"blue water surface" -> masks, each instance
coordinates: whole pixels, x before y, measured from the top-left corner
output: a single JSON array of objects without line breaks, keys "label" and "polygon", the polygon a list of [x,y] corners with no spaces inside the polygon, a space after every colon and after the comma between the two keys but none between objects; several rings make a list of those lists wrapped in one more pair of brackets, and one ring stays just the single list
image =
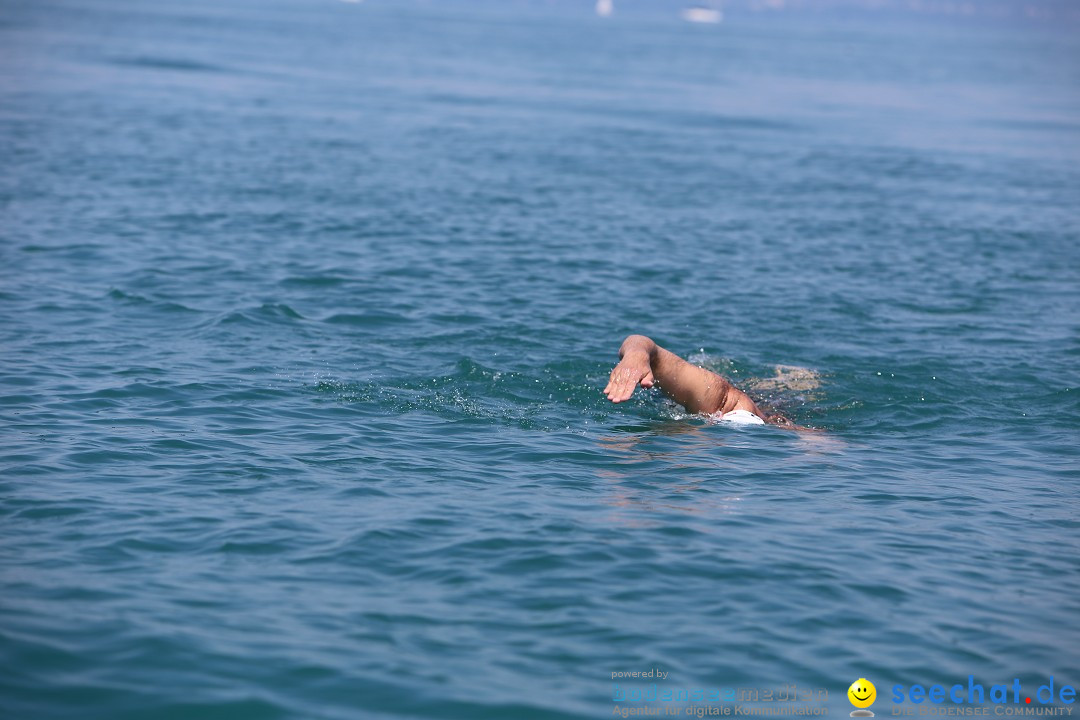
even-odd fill
[{"label": "blue water surface", "polygon": [[[880,708],[892,684],[1080,682],[1080,370],[1080,33],[1048,23],[875,14],[731,13],[719,27],[681,22],[672,4],[623,9],[604,21],[583,4],[405,2],[47,0],[3,3],[0,18],[0,494],[0,709],[4,718],[610,718],[614,672],[663,668],[667,687],[826,687],[831,716],[847,715],[846,686],[861,676],[877,683]],[[635,331],[758,392],[818,433],[725,426],[687,415],[652,390],[614,407],[600,394],[622,338]],[[777,366],[798,366],[801,383],[775,384]]]}]

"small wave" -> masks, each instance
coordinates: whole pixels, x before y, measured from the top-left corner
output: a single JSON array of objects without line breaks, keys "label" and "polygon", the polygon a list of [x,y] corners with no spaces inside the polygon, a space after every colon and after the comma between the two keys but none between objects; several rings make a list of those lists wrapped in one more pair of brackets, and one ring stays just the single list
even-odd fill
[{"label": "small wave", "polygon": [[105,295],[110,299],[134,306],[148,306],[166,312],[196,313],[198,311],[182,304],[170,301],[163,301],[155,300],[136,293],[130,293],[114,288]]},{"label": "small wave", "polygon": [[332,275],[308,275],[306,276],[291,276],[281,280],[280,284],[287,287],[332,287],[354,282],[349,278]]},{"label": "small wave", "polygon": [[109,62],[114,65],[125,67],[133,67],[145,69],[185,72],[210,73],[216,73],[229,72],[229,69],[222,66],[186,59],[149,56],[138,56],[134,57],[122,57],[112,58]]},{"label": "small wave", "polygon": [[386,312],[372,312],[361,314],[336,314],[326,318],[324,322],[331,324],[356,326],[361,327],[381,327],[406,322],[407,318],[399,314]]},{"label": "small wave", "polygon": [[267,322],[301,320],[306,319],[288,305],[281,303],[265,303],[259,307],[233,311],[227,313],[219,317],[213,324],[217,325],[248,324],[262,324]]},{"label": "small wave", "polygon": [[[587,415],[594,414],[600,389],[584,380],[584,373],[578,373],[581,380],[571,381],[549,367],[537,374],[499,370],[487,367],[469,358],[461,358],[451,373],[438,376],[355,382],[322,378],[313,385],[315,392],[334,396],[338,401],[346,403],[373,403],[385,410],[397,413],[424,411],[455,420],[465,418],[499,424],[509,424],[525,429],[548,430],[566,425],[543,421],[551,406],[577,407]],[[553,415],[566,416],[562,411]]]}]

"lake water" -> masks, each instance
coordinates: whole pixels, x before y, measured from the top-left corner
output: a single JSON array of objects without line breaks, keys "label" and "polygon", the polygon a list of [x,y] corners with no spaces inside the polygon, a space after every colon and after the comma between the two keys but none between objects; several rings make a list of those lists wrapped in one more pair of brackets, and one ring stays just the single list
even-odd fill
[{"label": "lake water", "polygon": [[[1080,33],[1048,23],[870,14],[737,14],[710,28],[679,21],[675,5],[621,9],[605,22],[581,4],[53,1],[4,3],[0,24],[0,405],[3,415],[0,544],[0,708],[6,718],[610,718],[615,672],[663,669],[668,687],[827,688],[830,716],[846,717],[848,684],[862,676],[878,684],[879,716],[893,684],[1080,682]],[[637,332],[760,391],[817,434],[710,424],[645,391],[615,407],[600,394],[624,336]],[[774,388],[778,364],[810,369],[818,381]]]}]

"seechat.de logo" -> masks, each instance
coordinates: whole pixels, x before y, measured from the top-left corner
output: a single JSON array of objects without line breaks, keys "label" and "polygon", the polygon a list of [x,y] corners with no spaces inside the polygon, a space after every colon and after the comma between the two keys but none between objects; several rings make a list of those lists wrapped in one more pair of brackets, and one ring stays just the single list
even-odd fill
[{"label": "seechat.de logo", "polygon": [[[1055,703],[1070,705],[1076,702],[1076,690],[1074,686],[1058,682],[1051,676],[1047,684],[1039,686],[1035,692],[1023,691],[1020,678],[1014,678],[1010,684],[993,684],[988,687],[976,682],[974,675],[969,675],[966,683],[947,683],[933,684],[928,687],[915,683],[909,688],[899,684],[892,686],[892,703],[899,704],[909,701],[913,705],[930,704],[982,704],[988,702],[995,705],[1009,704],[1031,706],[1034,702],[1038,705],[1051,705]],[[1019,714],[1015,713],[995,713],[1000,714]]]}]

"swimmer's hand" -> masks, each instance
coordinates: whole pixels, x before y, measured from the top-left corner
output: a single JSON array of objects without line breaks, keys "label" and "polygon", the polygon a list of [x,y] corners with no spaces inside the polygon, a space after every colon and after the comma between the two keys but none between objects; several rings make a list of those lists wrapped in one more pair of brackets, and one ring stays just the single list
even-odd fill
[{"label": "swimmer's hand", "polygon": [[634,348],[625,351],[620,361],[612,371],[609,378],[609,382],[603,391],[611,402],[617,403],[629,400],[639,383],[643,388],[651,388],[656,383],[652,371],[650,354],[647,350]]}]

